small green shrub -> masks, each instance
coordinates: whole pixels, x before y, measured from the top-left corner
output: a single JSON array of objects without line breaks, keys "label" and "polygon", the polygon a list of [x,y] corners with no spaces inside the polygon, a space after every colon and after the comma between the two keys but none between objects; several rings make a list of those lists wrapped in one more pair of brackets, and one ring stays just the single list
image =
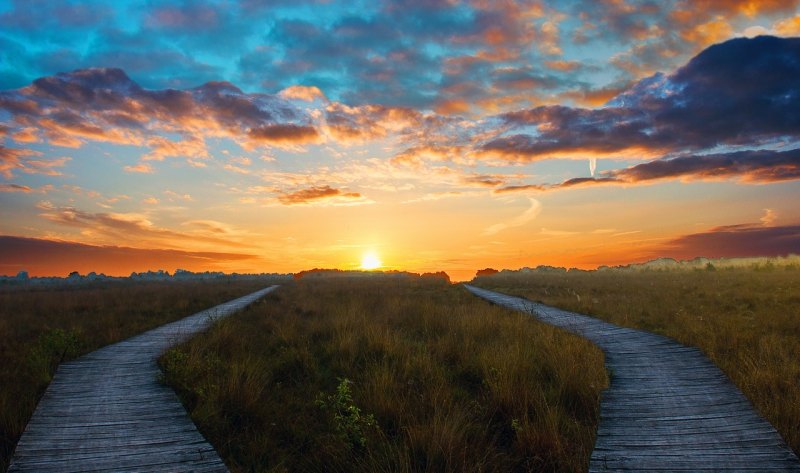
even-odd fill
[{"label": "small green shrub", "polygon": [[66,330],[55,328],[41,334],[31,351],[28,359],[31,370],[45,382],[50,382],[60,363],[73,359],[83,353],[86,343],[83,337],[75,330]]},{"label": "small green shrub", "polygon": [[336,430],[340,435],[343,441],[352,449],[362,449],[366,447],[367,439],[365,432],[370,429],[379,429],[374,416],[370,414],[362,414],[361,410],[354,402],[350,387],[351,381],[346,378],[339,378],[339,383],[334,394],[320,393],[316,401],[317,405],[331,416]]}]

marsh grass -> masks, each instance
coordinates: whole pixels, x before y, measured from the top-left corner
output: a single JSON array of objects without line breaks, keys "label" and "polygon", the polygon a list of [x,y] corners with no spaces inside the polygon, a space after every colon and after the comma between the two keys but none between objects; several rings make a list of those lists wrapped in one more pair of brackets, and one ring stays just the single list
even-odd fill
[{"label": "marsh grass", "polygon": [[114,282],[41,287],[9,286],[0,289],[0,471],[6,471],[13,450],[40,398],[60,363],[107,345],[269,285],[270,281],[226,281],[161,282]]},{"label": "marsh grass", "polygon": [[695,269],[681,269],[640,271],[619,269],[559,272],[554,271],[506,272],[476,279],[475,284],[485,288],[522,296],[551,305],[600,318],[621,325],[660,333],[687,345],[699,347],[722,369],[750,400],[759,412],[774,425],[795,452],[800,452],[800,303],[800,270],[797,265],[775,265],[769,260],[751,262],[748,266],[723,266],[710,261]]},{"label": "marsh grass", "polygon": [[512,311],[489,305],[459,287],[433,281],[374,277],[355,281],[322,279],[284,287],[243,312],[216,324],[211,330],[166,353],[161,360],[167,382],[177,390],[198,427],[214,445],[232,471],[452,472],[471,471],[586,471],[595,436],[600,390],[607,384],[601,352],[586,341]]}]

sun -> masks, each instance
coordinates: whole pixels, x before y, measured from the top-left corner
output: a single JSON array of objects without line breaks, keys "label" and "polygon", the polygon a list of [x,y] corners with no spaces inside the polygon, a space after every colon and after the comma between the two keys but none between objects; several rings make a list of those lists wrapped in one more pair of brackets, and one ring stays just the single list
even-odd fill
[{"label": "sun", "polygon": [[361,269],[366,270],[373,270],[381,267],[382,263],[377,255],[374,251],[368,251],[362,256],[361,265]]}]

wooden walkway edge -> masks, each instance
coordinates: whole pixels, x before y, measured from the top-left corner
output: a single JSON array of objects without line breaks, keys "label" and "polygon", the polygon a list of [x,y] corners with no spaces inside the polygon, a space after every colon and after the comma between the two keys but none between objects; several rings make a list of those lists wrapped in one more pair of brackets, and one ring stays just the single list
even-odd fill
[{"label": "wooden walkway edge", "polygon": [[271,286],[98,350],[60,366],[43,396],[16,447],[8,472],[88,472],[113,471],[228,472],[226,467],[213,448],[198,431],[187,414],[176,394],[158,381],[159,369],[155,361],[162,352],[210,326],[214,321],[240,310],[278,287]]},{"label": "wooden walkway edge", "polygon": [[592,341],[604,351],[606,367],[610,372],[610,386],[602,394],[598,432],[589,467],[589,472],[634,471],[732,472],[800,472],[800,462],[771,424],[755,412],[751,404],[722,371],[713,364],[699,349],[685,346],[663,336],[624,327],[520,298],[466,285],[470,292],[495,304],[532,314],[542,321],[565,329]]}]

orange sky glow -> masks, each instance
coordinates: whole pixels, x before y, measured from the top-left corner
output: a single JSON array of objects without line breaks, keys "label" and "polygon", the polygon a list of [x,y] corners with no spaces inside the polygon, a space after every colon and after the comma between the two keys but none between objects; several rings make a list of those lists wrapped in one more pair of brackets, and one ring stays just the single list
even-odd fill
[{"label": "orange sky glow", "polygon": [[0,7],[0,224],[0,274],[65,275],[72,271],[122,275],[156,269],[253,273],[283,273],[322,268],[447,272],[453,280],[469,280],[478,269],[549,265],[590,269],[659,258],[774,256],[800,252],[800,22],[800,1],[673,1],[644,6],[634,1],[378,2],[357,6],[347,2],[297,3],[264,10],[254,3],[131,1],[128,7],[85,8],[91,1],[69,3],[53,18],[22,1]]}]

